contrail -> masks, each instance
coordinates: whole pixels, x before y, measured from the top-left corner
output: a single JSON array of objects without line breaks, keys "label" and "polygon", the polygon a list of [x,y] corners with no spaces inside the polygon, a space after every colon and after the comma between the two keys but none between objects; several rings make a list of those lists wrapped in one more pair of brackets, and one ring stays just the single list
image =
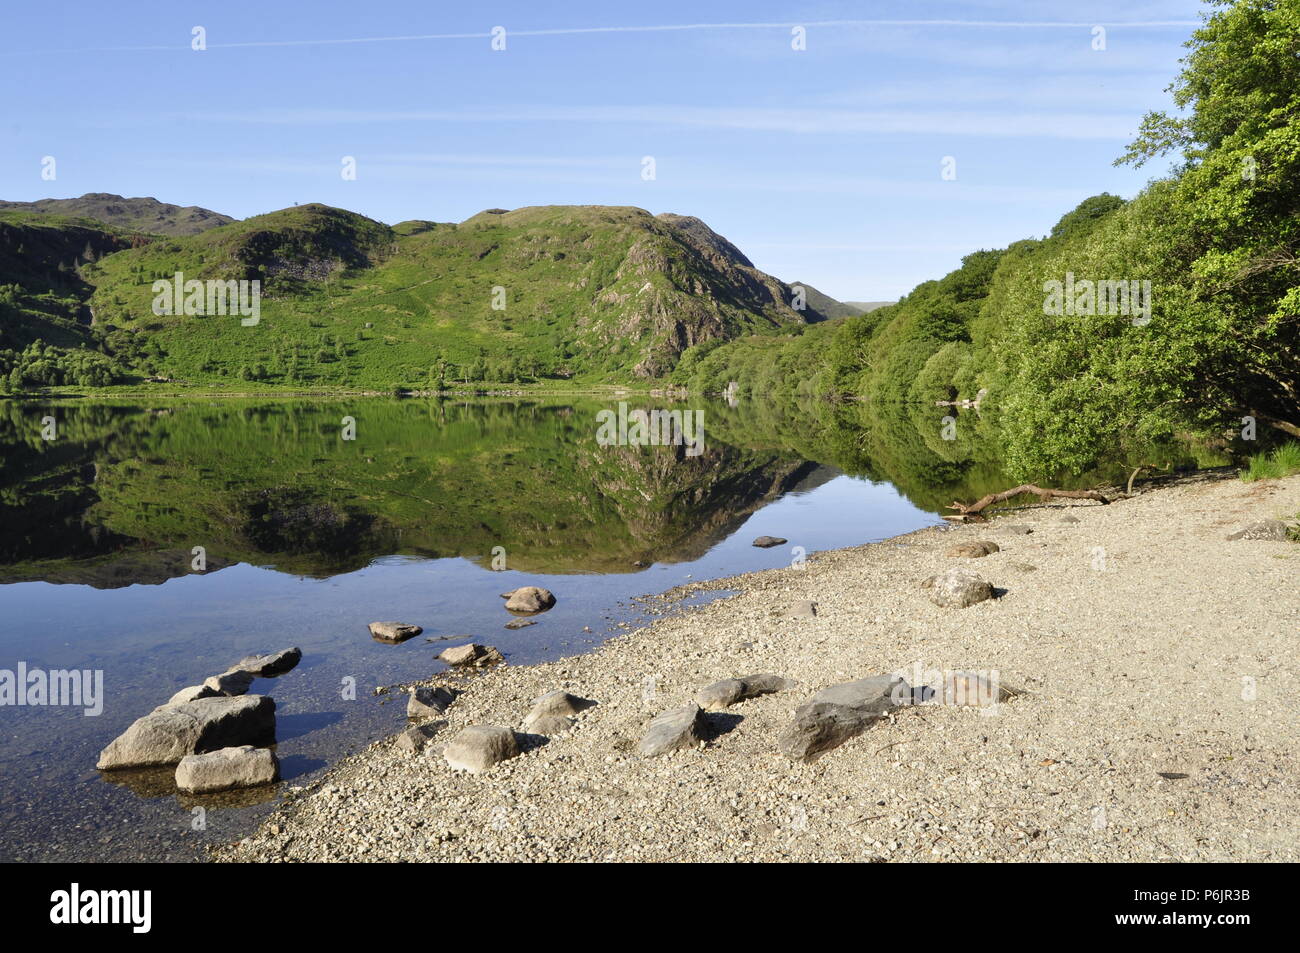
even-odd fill
[{"label": "contrail", "polygon": [[[622,33],[680,32],[686,31],[787,29],[798,27],[936,27],[986,29],[1089,29],[1099,26],[1114,29],[1198,28],[1204,24],[1198,20],[1106,21],[1008,21],[933,19],[844,19],[815,21],[699,23],[632,26],[569,27],[548,29],[516,30],[505,27],[506,38]],[[468,33],[449,33],[347,38],[252,41],[208,44],[208,49],[319,46],[473,39],[491,39],[491,31]],[[189,50],[189,39],[175,45],[112,47],[55,51],[3,51],[0,56],[31,54]]]}]

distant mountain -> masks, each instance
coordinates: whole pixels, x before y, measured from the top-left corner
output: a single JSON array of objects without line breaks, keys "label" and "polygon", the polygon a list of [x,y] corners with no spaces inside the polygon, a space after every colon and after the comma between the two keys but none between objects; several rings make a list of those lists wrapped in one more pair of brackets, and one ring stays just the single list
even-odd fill
[{"label": "distant mountain", "polygon": [[[317,204],[298,206],[203,231],[197,235],[159,240],[100,259],[80,269],[96,290],[90,305],[111,346],[125,335],[163,355],[151,369],[190,382],[231,378],[336,386],[426,388],[444,372],[449,380],[504,382],[576,377],[607,381],[664,377],[685,349],[702,342],[781,330],[825,319],[815,308],[796,311],[790,286],[755,268],[735,246],[694,217],[652,214],[634,207],[554,206],[486,210],[458,224],[414,220],[391,227],[345,210]],[[153,315],[152,283],[180,271],[188,279],[261,280],[261,321],[254,331],[227,317]]]},{"label": "distant mountain", "polygon": [[851,303],[841,302],[825,294],[814,287],[804,282],[791,282],[791,288],[797,288],[801,287],[805,289],[805,301],[808,308],[828,319],[858,315],[869,309],[863,308]]},{"label": "distant mountain", "polygon": [[20,202],[0,201],[0,210],[10,210],[72,218],[88,218],[123,230],[170,236],[190,236],[237,220],[207,209],[194,206],[182,207],[161,202],[151,197],[130,198],[108,193],[89,193],[78,198],[64,199],[45,199],[34,202]]},{"label": "distant mountain", "polygon": [[896,301],[855,302],[843,302],[847,306],[857,309],[857,313],[867,313],[883,307],[897,303]]}]

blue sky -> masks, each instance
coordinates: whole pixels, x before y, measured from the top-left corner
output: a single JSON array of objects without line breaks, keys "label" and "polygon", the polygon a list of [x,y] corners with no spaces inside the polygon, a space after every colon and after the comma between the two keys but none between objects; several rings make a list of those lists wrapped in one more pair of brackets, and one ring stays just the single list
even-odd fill
[{"label": "blue sky", "polygon": [[[104,191],[198,205],[240,217],[316,200],[394,223],[411,217],[457,222],[485,208],[548,204],[612,204],[697,215],[741,247],[761,269],[847,300],[889,300],[955,267],[964,253],[1043,233],[1079,200],[1104,190],[1130,196],[1156,171],[1111,167],[1147,109],[1164,108],[1185,42],[1203,8],[1197,0],[773,2],[539,3],[341,2],[337,0],[7,4],[0,41],[0,197],[20,201]],[[806,50],[792,50],[792,25],[806,25]],[[57,180],[41,180],[42,157],[55,156]],[[190,49],[194,26],[205,27],[208,50]],[[489,30],[505,27],[506,50],[492,50]],[[1093,50],[1093,24],[1106,26],[1105,50]],[[340,176],[344,155],[356,158],[356,180]],[[940,177],[947,156],[955,160],[956,180]],[[655,179],[641,176],[645,156],[655,159]]]}]

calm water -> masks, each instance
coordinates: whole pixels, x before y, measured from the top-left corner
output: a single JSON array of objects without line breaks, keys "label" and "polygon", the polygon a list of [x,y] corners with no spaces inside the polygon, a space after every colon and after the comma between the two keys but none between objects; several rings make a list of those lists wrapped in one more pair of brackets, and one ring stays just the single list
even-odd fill
[{"label": "calm water", "polygon": [[[60,707],[0,707],[0,859],[188,859],[199,855],[203,841],[237,841],[274,802],[274,788],[239,797],[192,799],[177,794],[167,771],[100,774],[94,766],[100,748],[176,690],[221,671],[246,654],[299,645],[305,659],[292,673],[252,688],[277,699],[278,754],[286,784],[299,784],[342,755],[404,727],[404,695],[374,696],[373,688],[426,677],[441,668],[438,637],[461,636],[497,646],[514,665],[585,651],[638,618],[631,599],[687,582],[789,564],[795,554],[874,541],[938,522],[933,501],[910,502],[889,482],[844,474],[834,440],[813,441],[808,425],[770,408],[705,406],[705,453],[691,458],[678,447],[602,447],[595,440],[598,403],[447,403],[371,399],[338,404],[228,401],[154,405],[0,403],[0,669],[102,669],[107,700],[98,718]],[[530,627],[509,631],[500,593],[526,583],[551,588],[559,604]],[[425,634],[398,646],[373,642],[365,624],[380,618],[420,623]],[[789,544],[765,551],[749,544],[760,534],[787,537]],[[193,547],[204,547],[207,571],[192,570]],[[193,830],[194,807],[206,807],[206,830]],[[55,439],[43,439],[41,418],[55,417]],[[492,569],[493,547],[504,548],[505,571]],[[344,701],[340,687],[351,676],[357,699]],[[355,439],[343,440],[345,416],[355,420]]]}]

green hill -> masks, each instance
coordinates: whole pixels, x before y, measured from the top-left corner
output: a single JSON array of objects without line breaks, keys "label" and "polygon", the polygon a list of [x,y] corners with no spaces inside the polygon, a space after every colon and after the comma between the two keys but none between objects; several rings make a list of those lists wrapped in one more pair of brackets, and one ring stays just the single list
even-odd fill
[{"label": "green hill", "polygon": [[[90,303],[112,349],[141,336],[162,353],[150,369],[180,380],[199,383],[253,379],[312,386],[425,387],[447,378],[495,382],[548,379],[617,380],[661,378],[671,370],[683,350],[701,342],[780,330],[824,318],[815,311],[795,311],[789,286],[762,272],[698,220],[654,215],[632,207],[551,206],[485,211],[457,225],[414,220],[390,227],[359,215],[321,205],[305,205],[231,223],[194,236],[162,240],[109,256],[83,270],[95,289]],[[153,283],[181,272],[186,280],[260,280],[262,320],[252,328],[229,316],[159,316],[152,313]]]},{"label": "green hill", "polygon": [[194,206],[183,207],[161,202],[151,197],[129,198],[109,193],[89,193],[78,198],[62,199],[45,199],[32,202],[0,201],[0,211],[20,211],[34,215],[89,219],[122,231],[136,231],[156,235],[178,236],[193,235],[214,227],[233,222],[233,218],[207,209]]}]

